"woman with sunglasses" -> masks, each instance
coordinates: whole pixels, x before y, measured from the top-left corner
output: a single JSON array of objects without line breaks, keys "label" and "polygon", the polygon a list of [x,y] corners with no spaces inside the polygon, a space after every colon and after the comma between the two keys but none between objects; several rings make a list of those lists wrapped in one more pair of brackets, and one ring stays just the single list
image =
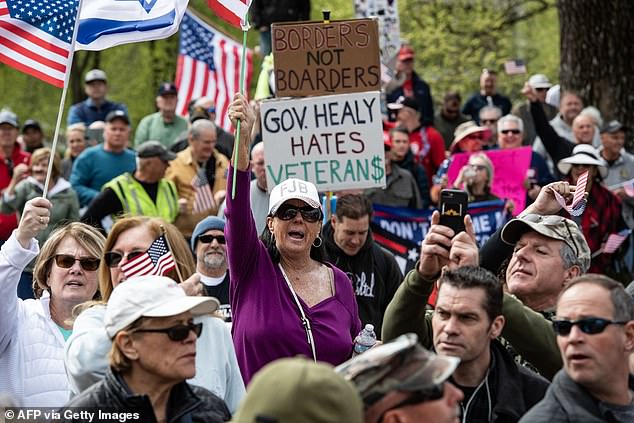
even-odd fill
[{"label": "woman with sunglasses", "polygon": [[[102,302],[87,304],[80,310],[76,310],[75,330],[66,347],[65,363],[72,393],[77,394],[103,378],[108,367],[107,354],[111,347],[111,341],[106,334],[104,327],[104,318],[106,307],[114,288],[126,281],[126,277],[120,268],[126,263],[146,252],[154,240],[160,236],[163,228],[170,243],[172,254],[182,277],[192,276],[180,285],[189,296],[199,296],[202,292],[199,275],[194,273],[195,267],[189,246],[176,227],[159,218],[136,216],[119,219],[112,228],[105,243],[103,259],[98,271]],[[197,342],[198,353],[196,377],[190,382],[208,389],[226,401],[230,410],[235,410],[244,393],[244,385],[242,381],[229,331],[222,319],[212,316],[200,317],[204,323],[204,332]],[[164,275],[179,282],[178,272],[174,269]]]},{"label": "woman with sunglasses", "polygon": [[483,153],[475,153],[469,157],[468,164],[462,167],[453,185],[454,189],[464,189],[468,194],[468,202],[474,202],[496,200],[500,199],[490,191],[493,184],[494,172],[494,168],[490,159]]},{"label": "woman with sunglasses", "polygon": [[[113,291],[104,318],[107,337],[112,340],[108,368],[104,378],[65,405],[70,409],[79,408],[131,416],[130,420],[142,422],[207,422],[212,423],[228,421],[231,416],[224,401],[205,389],[184,382],[196,373],[197,338],[201,336],[204,324],[194,322],[195,317],[212,313],[219,307],[215,298],[189,296],[170,278],[159,276],[142,276],[117,286]],[[110,421],[100,413],[99,421]],[[66,417],[65,421],[77,421]]]},{"label": "woman with sunglasses", "polygon": [[[70,391],[64,368],[64,343],[74,329],[70,321],[75,306],[98,296],[97,270],[105,238],[94,228],[81,223],[75,222],[54,231],[39,252],[36,236],[48,226],[50,219],[51,202],[42,198],[35,198],[26,203],[18,227],[0,250],[0,376],[0,392],[8,392],[20,406],[33,407],[59,407],[67,401]],[[22,269],[37,255],[34,271],[37,299],[21,300],[15,294]]]},{"label": "woman with sunglasses", "polygon": [[[250,182],[249,159],[250,132],[254,121],[253,111],[243,96],[236,93],[229,109],[229,116],[235,126],[239,120],[242,126],[238,147],[234,152],[237,156],[237,173],[235,197],[227,196],[225,235],[227,240],[230,274],[230,297],[233,314],[233,339],[245,384],[262,367],[275,359],[303,355],[315,360],[338,364],[348,359],[352,355],[353,339],[361,329],[354,292],[347,276],[335,267],[323,262],[324,255],[320,233],[323,215],[316,187],[312,183],[296,179],[287,179],[273,188],[270,197],[267,225],[259,241],[249,202],[249,186]],[[230,169],[228,187],[232,185],[233,169]]]}]

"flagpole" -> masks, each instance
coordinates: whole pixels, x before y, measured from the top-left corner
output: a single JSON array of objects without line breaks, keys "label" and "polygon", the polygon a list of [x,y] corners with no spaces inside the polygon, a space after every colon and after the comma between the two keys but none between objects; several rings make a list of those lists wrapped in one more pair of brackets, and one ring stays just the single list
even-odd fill
[{"label": "flagpole", "polygon": [[[239,90],[240,94],[244,94],[244,80],[246,56],[247,44],[247,32],[249,28],[248,13],[245,16],[244,26],[242,24],[243,36],[240,76],[239,85]],[[238,161],[238,148],[241,125],[241,121],[239,119],[236,125],[233,154],[234,157],[233,168],[232,189],[231,198],[235,199],[236,182]]]},{"label": "flagpole", "polygon": [[164,225],[160,225],[160,230],[166,241],[167,246],[170,251],[171,252],[174,259],[176,272],[179,279],[179,283],[182,283],[184,280],[180,272],[179,265],[179,264],[171,246],[169,239],[169,238],[165,229]]},{"label": "flagpole", "polygon": [[75,49],[75,44],[77,36],[80,18],[80,14],[83,0],[79,0],[77,10],[74,28],[71,40],[65,75],[64,85],[62,91],[54,134],[51,150],[43,193],[43,198],[47,198],[48,189],[52,172],[53,164],[56,152],[59,133],[64,106],[69,83]]}]

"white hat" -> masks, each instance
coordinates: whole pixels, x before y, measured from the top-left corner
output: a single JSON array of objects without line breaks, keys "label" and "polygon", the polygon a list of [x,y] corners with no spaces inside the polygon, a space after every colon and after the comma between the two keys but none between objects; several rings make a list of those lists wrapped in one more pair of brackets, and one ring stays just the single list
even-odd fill
[{"label": "white hat", "polygon": [[534,74],[536,75],[532,75],[529,79],[528,82],[530,86],[536,89],[545,88],[549,88],[553,85],[549,82],[549,80],[545,75],[541,74]]},{"label": "white hat", "polygon": [[141,317],[171,317],[189,311],[195,316],[212,313],[220,307],[217,299],[212,297],[187,296],[184,290],[172,279],[161,276],[143,276],[129,279],[115,287],[108,302],[104,320],[107,334],[111,339],[121,330],[127,327]]},{"label": "white hat", "polygon": [[298,199],[304,201],[313,208],[317,208],[321,210],[321,204],[316,186],[313,183],[294,178],[290,178],[275,186],[271,192],[269,200],[269,215],[274,215],[277,210],[282,204],[291,199]]},{"label": "white hat", "polygon": [[572,155],[559,161],[557,165],[558,170],[564,175],[568,174],[573,164],[593,165],[597,166],[599,172],[602,178],[607,178],[608,170],[605,161],[600,157],[598,152],[592,145],[586,144],[577,144],[573,150]]},{"label": "white hat", "polygon": [[105,72],[103,70],[97,69],[93,69],[89,71],[88,71],[85,76],[85,83],[89,83],[95,81],[107,81],[107,77]]}]

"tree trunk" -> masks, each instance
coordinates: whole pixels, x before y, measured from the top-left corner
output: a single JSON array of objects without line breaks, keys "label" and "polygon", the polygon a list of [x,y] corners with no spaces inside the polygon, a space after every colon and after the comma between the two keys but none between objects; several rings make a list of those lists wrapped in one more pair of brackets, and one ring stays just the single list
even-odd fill
[{"label": "tree trunk", "polygon": [[[617,119],[630,128],[634,127],[634,0],[558,0],[558,6],[560,22],[560,81],[562,88],[579,92],[585,100],[586,104],[599,108],[606,122],[612,119]],[[629,151],[634,151],[634,139],[632,132],[628,132],[625,145]]]}]

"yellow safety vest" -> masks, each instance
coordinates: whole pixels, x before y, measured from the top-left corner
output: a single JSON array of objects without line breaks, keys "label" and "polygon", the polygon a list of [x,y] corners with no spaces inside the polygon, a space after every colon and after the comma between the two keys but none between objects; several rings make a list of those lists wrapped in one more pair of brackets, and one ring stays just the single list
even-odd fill
[{"label": "yellow safety vest", "polygon": [[[178,199],[176,187],[173,182],[167,179],[163,178],[159,181],[156,204],[151,199],[148,194],[140,183],[132,177],[131,173],[125,173],[105,184],[102,189],[110,188],[117,196],[122,205],[124,214],[129,215],[139,215],[155,217],[160,217],[171,223],[175,220],[178,213]],[[113,216],[114,221],[118,216]]]}]

